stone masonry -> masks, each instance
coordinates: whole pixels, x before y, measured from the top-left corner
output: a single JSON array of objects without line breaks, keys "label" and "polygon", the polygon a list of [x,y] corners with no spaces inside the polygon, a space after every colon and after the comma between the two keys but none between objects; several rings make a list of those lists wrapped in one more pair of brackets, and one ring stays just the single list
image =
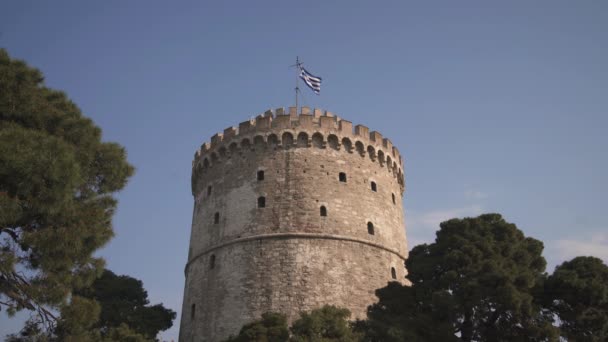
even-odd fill
[{"label": "stone masonry", "polygon": [[237,332],[243,325],[260,317],[262,313],[272,311],[285,313],[290,322],[298,318],[300,312],[331,304],[350,309],[353,318],[364,318],[367,306],[376,300],[374,291],[392,281],[407,283],[404,262],[407,256],[402,199],[405,188],[401,155],[389,140],[361,125],[354,126],[329,112],[302,107],[299,114],[294,106],[287,113],[281,108],[271,111],[215,135],[196,152],[193,163],[192,182],[194,205],[179,340],[183,342],[197,341],[220,341]]}]

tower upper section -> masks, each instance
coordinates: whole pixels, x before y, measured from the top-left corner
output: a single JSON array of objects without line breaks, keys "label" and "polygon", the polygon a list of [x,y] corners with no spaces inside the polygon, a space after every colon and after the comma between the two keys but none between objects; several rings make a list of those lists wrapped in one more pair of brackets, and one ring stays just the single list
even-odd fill
[{"label": "tower upper section", "polygon": [[212,136],[210,141],[203,144],[200,149],[196,151],[193,162],[192,183],[192,193],[196,195],[196,189],[207,170],[221,159],[245,149],[250,150],[267,145],[272,148],[310,147],[329,148],[341,150],[345,153],[355,153],[378,164],[392,174],[400,185],[401,196],[405,189],[405,185],[403,173],[403,161],[399,151],[388,138],[384,138],[378,131],[370,131],[365,125],[356,125],[335,115],[331,112],[318,109],[311,110],[307,107],[302,107],[299,115],[296,107],[289,107],[288,112],[281,108],[269,110],[253,119],[239,123],[239,127],[230,127]]}]

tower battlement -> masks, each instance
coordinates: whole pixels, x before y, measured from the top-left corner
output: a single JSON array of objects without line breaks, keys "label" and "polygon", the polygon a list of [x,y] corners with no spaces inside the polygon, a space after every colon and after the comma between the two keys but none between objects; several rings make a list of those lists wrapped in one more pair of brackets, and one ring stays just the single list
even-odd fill
[{"label": "tower battlement", "polygon": [[[238,153],[242,148],[251,149],[261,148],[271,144],[273,148],[311,147],[332,148],[350,153],[357,153],[363,157],[367,157],[383,167],[397,179],[401,185],[401,194],[406,189],[402,170],[403,166],[403,161],[399,151],[388,138],[384,138],[380,132],[370,131],[368,127],[363,125],[353,125],[351,121],[344,120],[330,112],[315,108],[311,113],[309,107],[303,107],[298,115],[296,107],[289,107],[287,112],[282,108],[268,110],[254,118],[240,123],[238,127],[229,127],[211,137],[210,141],[202,144],[201,148],[196,151],[193,162],[193,174],[203,172],[210,166],[221,158],[225,158],[231,153]],[[195,186],[193,177],[193,192]]]}]

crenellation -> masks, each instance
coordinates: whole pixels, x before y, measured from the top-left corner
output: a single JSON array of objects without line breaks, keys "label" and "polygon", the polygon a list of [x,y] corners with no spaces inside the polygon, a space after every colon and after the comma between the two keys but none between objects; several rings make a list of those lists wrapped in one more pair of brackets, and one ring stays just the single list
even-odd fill
[{"label": "crenellation", "polygon": [[247,120],[247,121],[242,122],[239,124],[238,133],[239,134],[241,135],[246,134],[254,130],[255,128],[255,121],[251,120]]},{"label": "crenellation", "polygon": [[345,120],[340,120],[339,123],[339,130],[342,134],[347,135],[349,136],[353,134],[353,127],[352,122]]},{"label": "crenellation", "polygon": [[392,151],[392,147],[393,147],[391,140],[387,138],[384,138],[382,144],[382,145],[387,151],[388,152]]},{"label": "crenellation", "polygon": [[320,117],[320,127],[321,129],[326,131],[331,130],[335,130],[336,128],[336,123],[335,118],[334,118],[330,116],[324,116]]},{"label": "crenellation", "polygon": [[321,109],[315,108],[314,111],[314,115],[315,119],[316,119],[320,118],[323,114],[323,110]]},{"label": "crenellation", "polygon": [[299,127],[300,129],[311,130],[313,129],[313,115],[307,114],[301,114],[299,117]]},{"label": "crenellation", "polygon": [[255,123],[257,131],[258,130],[267,130],[271,128],[271,124],[273,117],[271,116],[267,116],[263,117],[260,117],[256,118],[256,123]]},{"label": "crenellation", "polygon": [[225,141],[234,137],[237,135],[237,129],[234,127],[230,127],[225,129],[224,128],[223,136],[223,140]]},{"label": "crenellation", "polygon": [[286,129],[291,128],[291,116],[289,115],[277,115],[272,123],[272,128],[282,129]]},{"label": "crenellation", "polygon": [[361,124],[355,126],[355,135],[358,136],[365,138],[366,140],[369,139],[369,128],[363,125],[359,125]]},{"label": "crenellation", "polygon": [[[299,115],[293,115],[298,112],[296,107],[289,107],[289,115],[282,106],[273,110],[267,110],[253,119],[242,122],[237,127],[227,127],[224,131],[213,136],[210,143],[204,144],[194,157],[194,165],[205,155],[223,145],[225,149],[232,144],[234,139],[240,149],[242,141],[246,140],[252,145],[255,134],[261,133],[264,138],[273,134],[277,137],[277,145],[285,130],[293,130],[292,135],[297,146],[296,138],[300,131],[305,131],[308,137],[309,142],[315,132],[321,132],[322,145],[325,146],[325,140],[330,132],[335,132],[341,136],[337,137],[340,142],[344,139],[349,139],[351,146],[343,150],[352,153],[358,141],[364,144],[363,151],[367,151],[370,143],[376,151],[383,150],[383,154],[396,164],[403,165],[400,153],[389,139],[383,138],[382,134],[376,131],[370,131],[367,126],[359,125],[353,126],[352,122],[344,120],[330,112],[315,108],[311,112],[310,107],[303,106]],[[230,148],[230,155],[234,154],[234,148]],[[302,143],[303,147],[311,144]],[[342,144],[337,144],[339,151]],[[393,171],[391,166],[388,171]]]},{"label": "crenellation", "polygon": [[382,142],[383,138],[381,134],[380,133],[376,131],[372,131],[370,134],[370,140],[378,144]]},{"label": "crenellation", "polygon": [[222,142],[223,138],[223,134],[221,133],[217,133],[211,137],[211,148],[213,148],[217,146]]},{"label": "crenellation", "polygon": [[200,152],[201,150],[201,155],[206,154],[211,148],[210,144],[207,142],[203,143],[201,146]]}]

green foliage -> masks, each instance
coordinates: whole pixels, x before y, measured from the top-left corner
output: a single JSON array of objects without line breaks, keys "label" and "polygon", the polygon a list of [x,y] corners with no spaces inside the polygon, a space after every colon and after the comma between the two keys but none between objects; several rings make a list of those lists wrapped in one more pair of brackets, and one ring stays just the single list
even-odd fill
[{"label": "green foliage", "polygon": [[153,341],[129,328],[126,324],[122,324],[119,326],[114,328],[110,328],[102,342],[148,342]]},{"label": "green foliage", "polygon": [[17,334],[11,334],[6,337],[5,342],[50,342],[51,340],[50,336],[45,332],[40,329],[40,325],[35,322],[31,320],[28,320],[22,330]]},{"label": "green foliage", "polygon": [[255,321],[242,327],[239,333],[236,337],[231,337],[225,342],[283,342],[288,341],[289,336],[289,332],[285,315],[278,313],[263,313],[261,320]]},{"label": "green foliage", "polygon": [[562,336],[569,340],[576,341],[588,341],[599,342],[608,340],[608,267],[600,259],[593,257],[578,257],[559,265],[545,283],[543,294],[545,303],[549,310],[558,316],[561,323],[560,328]]},{"label": "green foliage", "polygon": [[300,314],[300,318],[293,323],[291,328],[292,336],[290,337],[286,316],[279,313],[266,313],[262,315],[262,319],[245,325],[236,337],[231,337],[225,342],[283,342],[287,341],[298,342],[356,342],[361,341],[362,334],[354,332],[348,321],[350,314],[349,310],[327,305],[319,309],[315,309],[309,313],[304,312]]},{"label": "green foliage", "polygon": [[332,341],[341,342],[352,342],[361,341],[361,335],[354,332],[348,320],[351,314],[349,310],[329,305],[326,305],[321,308],[313,310],[309,313],[304,312],[300,314],[300,318],[293,323],[291,328],[292,336],[290,341],[297,342],[328,342]]},{"label": "green foliage", "polygon": [[11,313],[24,309],[35,310],[47,326],[52,326],[55,317],[49,307],[56,309],[63,307],[72,289],[87,286],[103,271],[103,261],[91,255],[104,244],[113,236],[111,221],[116,205],[113,193],[124,187],[133,170],[126,160],[126,152],[120,145],[101,141],[101,130],[89,119],[83,116],[78,107],[63,93],[44,86],[42,73],[21,61],[11,59],[5,50],[0,49],[0,310],[4,309]]},{"label": "green foliage", "polygon": [[98,319],[100,311],[100,307],[98,303],[93,300],[91,300],[77,296],[73,296],[69,304],[65,304],[61,310],[61,317],[57,324],[54,333],[55,340],[70,342],[100,341],[100,332],[93,328]]},{"label": "green foliage", "polygon": [[543,247],[542,242],[525,236],[515,225],[507,222],[499,214],[485,214],[476,218],[454,219],[441,223],[435,243],[415,246],[406,262],[413,289],[400,288],[397,284],[378,291],[379,303],[370,308],[370,335],[385,337],[389,341],[412,340],[416,341],[435,340],[445,340],[457,333],[462,341],[544,341],[557,339],[556,329],[552,325],[552,316],[542,310],[534,296],[535,287],[544,277],[543,273],[546,263],[541,254]]},{"label": "green foliage", "polygon": [[397,342],[406,341],[439,341],[446,342],[459,340],[455,335],[455,330],[452,324],[452,318],[445,302],[438,298],[432,301],[427,300],[424,295],[424,291],[419,291],[419,287],[404,286],[396,282],[391,282],[384,288],[376,290],[376,294],[380,301],[368,307],[368,317],[367,321],[358,322],[357,326],[358,330],[365,331],[367,341]]},{"label": "green foliage", "polygon": [[154,339],[159,332],[169,329],[173,323],[176,313],[160,304],[149,306],[148,294],[143,287],[143,283],[139,280],[125,275],[119,276],[106,269],[100,278],[96,279],[90,287],[75,291],[77,295],[97,301],[101,308],[98,322],[95,326],[101,331],[111,331],[115,330],[115,334],[125,330],[120,326],[125,325],[135,333],[149,339]]}]

